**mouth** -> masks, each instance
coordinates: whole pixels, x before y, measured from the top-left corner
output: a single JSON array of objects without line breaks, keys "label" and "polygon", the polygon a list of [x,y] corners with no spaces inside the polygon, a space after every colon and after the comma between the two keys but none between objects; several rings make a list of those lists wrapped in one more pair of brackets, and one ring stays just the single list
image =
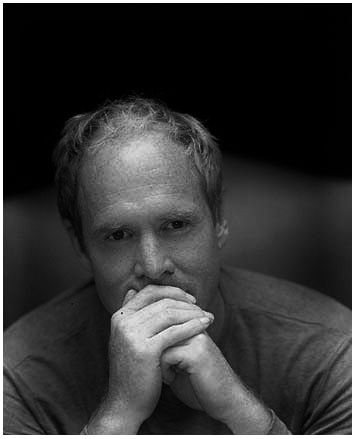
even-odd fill
[{"label": "mouth", "polygon": [[174,283],[152,282],[148,282],[140,285],[133,285],[126,289],[126,295],[129,290],[134,290],[138,292],[142,290],[146,287],[150,285],[155,286],[164,286],[178,288],[191,295],[195,297],[196,297],[196,295],[191,289],[191,288],[181,284],[182,283]]}]

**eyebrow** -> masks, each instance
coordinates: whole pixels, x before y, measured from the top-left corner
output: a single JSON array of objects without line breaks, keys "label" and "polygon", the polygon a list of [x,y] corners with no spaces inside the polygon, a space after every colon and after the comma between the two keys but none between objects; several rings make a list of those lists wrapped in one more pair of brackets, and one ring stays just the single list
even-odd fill
[{"label": "eyebrow", "polygon": [[[162,222],[176,219],[187,220],[192,220],[197,219],[197,208],[185,208],[175,207],[170,210],[168,210],[162,214],[157,216],[156,221]],[[125,228],[130,226],[129,222],[125,221],[120,221],[118,217],[118,219],[112,219],[106,220],[102,222],[98,221],[94,226],[91,235],[96,236],[104,234],[115,229]]]}]

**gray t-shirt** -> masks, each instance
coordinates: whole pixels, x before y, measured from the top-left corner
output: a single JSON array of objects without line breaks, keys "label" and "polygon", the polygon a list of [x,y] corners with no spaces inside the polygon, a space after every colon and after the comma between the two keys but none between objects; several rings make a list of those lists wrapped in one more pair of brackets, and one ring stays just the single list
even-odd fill
[{"label": "gray t-shirt", "polygon": [[[269,434],[351,434],[351,311],[333,300],[313,291],[288,282],[230,267],[221,269],[220,287],[225,305],[225,322],[219,346],[225,357],[238,375],[272,411],[274,417]],[[79,434],[100,402],[106,391],[108,375],[107,346],[111,319],[97,298],[93,282],[66,292],[19,320],[4,333],[4,434]],[[232,434],[227,427],[202,412],[190,409],[178,400],[168,386],[164,385],[160,400],[151,417],[142,424],[139,434]]]}]

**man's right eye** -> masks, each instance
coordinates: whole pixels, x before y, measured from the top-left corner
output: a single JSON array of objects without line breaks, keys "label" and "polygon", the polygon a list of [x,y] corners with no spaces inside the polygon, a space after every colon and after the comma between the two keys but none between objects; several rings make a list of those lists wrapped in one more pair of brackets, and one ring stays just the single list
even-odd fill
[{"label": "man's right eye", "polygon": [[130,235],[127,231],[123,230],[117,230],[108,236],[107,239],[111,241],[119,241],[129,237]]}]

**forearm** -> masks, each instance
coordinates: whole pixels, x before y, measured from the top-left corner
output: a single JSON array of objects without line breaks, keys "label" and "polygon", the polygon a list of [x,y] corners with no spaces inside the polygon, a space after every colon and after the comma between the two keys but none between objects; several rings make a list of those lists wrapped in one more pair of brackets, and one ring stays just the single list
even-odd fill
[{"label": "forearm", "polygon": [[143,420],[136,415],[114,406],[109,406],[103,402],[91,417],[87,425],[83,429],[80,434],[101,435],[115,435],[113,434],[122,435],[133,435],[137,434]]},{"label": "forearm", "polygon": [[234,401],[225,419],[225,423],[234,434],[249,434],[264,435],[275,434],[279,435],[284,434],[291,434],[291,433],[282,421],[275,415],[274,411],[269,408],[242,382],[238,376],[235,376],[236,380],[236,385],[234,393],[235,397],[230,401]]},{"label": "forearm", "polygon": [[290,435],[292,434],[288,429],[284,423],[277,417],[273,410],[264,408],[265,412],[260,411],[251,412],[249,417],[245,418],[245,422],[241,422],[241,418],[237,416],[238,422],[234,421],[227,423],[228,426],[232,433],[237,435],[246,434],[271,435]]},{"label": "forearm", "polygon": [[88,423],[79,434],[83,435],[104,435],[108,434],[109,435],[113,434],[122,435],[134,435],[138,433],[139,427],[135,426],[129,425],[122,420],[122,422],[117,422],[117,421],[113,424],[106,422],[102,422]]},{"label": "forearm", "polygon": [[229,415],[225,422],[233,434],[244,435],[256,434],[257,435],[263,435],[268,434],[272,427],[274,419],[271,410],[270,410],[250,392],[243,388],[243,392],[239,392],[238,398],[231,410]]}]

